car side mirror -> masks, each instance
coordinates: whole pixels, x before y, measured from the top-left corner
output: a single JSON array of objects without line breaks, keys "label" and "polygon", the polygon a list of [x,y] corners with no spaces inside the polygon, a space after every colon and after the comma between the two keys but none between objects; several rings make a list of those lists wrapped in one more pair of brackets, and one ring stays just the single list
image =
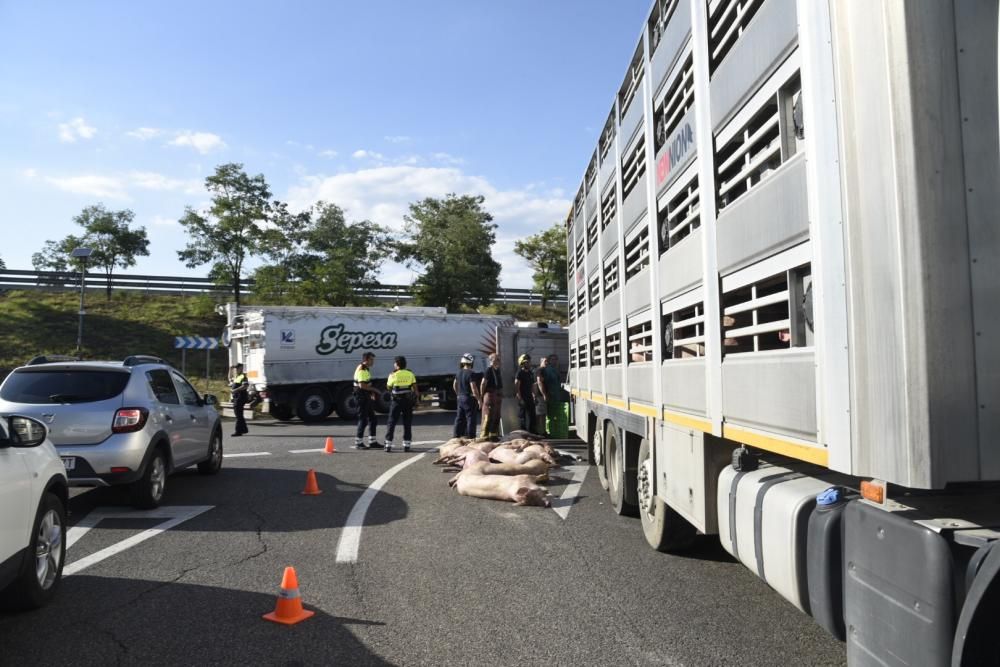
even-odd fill
[{"label": "car side mirror", "polygon": [[213,407],[217,407],[219,405],[219,401],[217,397],[213,394],[204,394],[203,399],[205,404]]},{"label": "car side mirror", "polygon": [[40,422],[30,418],[19,416],[12,416],[7,418],[7,429],[8,437],[0,442],[3,446],[23,447],[27,448],[40,445],[47,437],[46,427]]}]

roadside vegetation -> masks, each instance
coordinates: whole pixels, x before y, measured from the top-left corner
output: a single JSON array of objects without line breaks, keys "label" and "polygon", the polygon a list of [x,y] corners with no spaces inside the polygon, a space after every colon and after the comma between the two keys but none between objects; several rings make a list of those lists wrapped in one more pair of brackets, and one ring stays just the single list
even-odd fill
[{"label": "roadside vegetation", "polygon": [[[150,354],[158,356],[180,368],[182,364],[182,351],[173,348],[175,336],[195,335],[221,337],[226,320],[215,312],[216,306],[226,302],[225,297],[150,295],[139,292],[113,291],[108,299],[102,290],[87,290],[86,297],[82,350],[80,357],[88,359],[122,359],[131,354]],[[11,370],[42,354],[74,354],[77,340],[79,293],[74,291],[12,290],[0,295],[0,379]],[[199,390],[224,394],[227,358],[226,349],[218,348],[207,355],[204,350],[186,350],[186,373]],[[517,319],[543,322],[564,320],[565,314],[559,311],[532,306],[494,304],[480,309],[484,313],[506,313]],[[210,362],[206,384],[206,356]],[[457,312],[474,312],[470,307]]]}]

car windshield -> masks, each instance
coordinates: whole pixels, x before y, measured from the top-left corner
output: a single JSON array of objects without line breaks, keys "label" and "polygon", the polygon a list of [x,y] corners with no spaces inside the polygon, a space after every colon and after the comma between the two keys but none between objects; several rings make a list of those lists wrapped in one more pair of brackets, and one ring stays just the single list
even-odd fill
[{"label": "car windshield", "polygon": [[130,378],[128,373],[113,371],[89,370],[68,371],[64,370],[52,371],[25,371],[12,373],[0,389],[0,398],[10,402],[34,404],[57,404],[80,403],[102,401],[118,395],[123,391]]}]

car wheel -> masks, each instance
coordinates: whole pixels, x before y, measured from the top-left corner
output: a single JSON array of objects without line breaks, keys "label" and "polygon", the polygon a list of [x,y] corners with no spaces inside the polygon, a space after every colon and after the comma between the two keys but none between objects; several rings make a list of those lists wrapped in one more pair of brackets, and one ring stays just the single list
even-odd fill
[{"label": "car wheel", "polygon": [[209,451],[207,459],[198,464],[198,473],[205,475],[213,475],[218,473],[221,469],[223,461],[223,446],[222,433],[216,430],[213,434],[209,444]]},{"label": "car wheel", "polygon": [[158,507],[163,497],[167,474],[166,464],[162,451],[156,449],[139,480],[131,485],[132,504],[136,507],[142,509],[152,509]]},{"label": "car wheel", "polygon": [[302,389],[298,394],[296,412],[298,417],[305,422],[316,422],[326,418],[331,411],[332,401],[330,394],[323,386],[314,385]]},{"label": "car wheel", "polygon": [[659,551],[666,552],[682,551],[690,547],[695,541],[697,534],[696,528],[669,506],[654,491],[654,468],[650,442],[644,438],[640,444],[637,477],[637,482],[639,513],[645,537],[650,546]]},{"label": "car wheel", "polygon": [[27,554],[17,580],[13,583],[10,591],[13,607],[20,609],[34,609],[47,604],[55,594],[61,580],[65,556],[66,510],[61,500],[53,493],[44,493],[36,514]]},{"label": "car wheel", "polygon": [[292,407],[286,404],[272,404],[269,409],[269,414],[279,421],[291,421],[295,416]]}]

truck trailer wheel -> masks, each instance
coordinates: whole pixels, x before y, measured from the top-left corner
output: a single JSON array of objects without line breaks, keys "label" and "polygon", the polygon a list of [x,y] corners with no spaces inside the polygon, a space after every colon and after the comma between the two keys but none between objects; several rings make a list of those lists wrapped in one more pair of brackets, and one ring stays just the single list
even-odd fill
[{"label": "truck trailer wheel", "polygon": [[333,404],[329,391],[320,385],[313,385],[304,388],[298,393],[296,412],[298,417],[305,422],[317,422],[327,417],[332,410]]},{"label": "truck trailer wheel", "polygon": [[597,469],[599,481],[603,489],[608,490],[609,485],[607,475],[605,463],[606,458],[604,442],[603,428],[594,428],[591,432],[590,461]]},{"label": "truck trailer wheel", "polygon": [[336,406],[336,411],[341,418],[349,421],[353,421],[357,420],[359,411],[358,402],[354,395],[353,388],[348,385],[342,388],[337,397]]},{"label": "truck trailer wheel", "polygon": [[665,503],[655,492],[655,479],[656,471],[653,464],[651,443],[645,437],[641,442],[638,461],[637,484],[639,512],[645,538],[654,549],[663,552],[681,551],[692,546],[698,531],[685,519]]},{"label": "truck trailer wheel", "polygon": [[382,386],[376,385],[375,387],[378,392],[374,407],[375,411],[380,414],[388,414],[390,407],[391,395],[387,388],[383,384]]},{"label": "truck trailer wheel", "polygon": [[269,414],[279,421],[289,421],[295,417],[292,407],[286,404],[272,404],[269,409]]},{"label": "truck trailer wheel", "polygon": [[607,476],[609,497],[612,508],[618,515],[635,516],[637,507],[628,502],[626,494],[626,470],[625,443],[619,432],[618,427],[609,422],[605,431],[605,465]]}]

